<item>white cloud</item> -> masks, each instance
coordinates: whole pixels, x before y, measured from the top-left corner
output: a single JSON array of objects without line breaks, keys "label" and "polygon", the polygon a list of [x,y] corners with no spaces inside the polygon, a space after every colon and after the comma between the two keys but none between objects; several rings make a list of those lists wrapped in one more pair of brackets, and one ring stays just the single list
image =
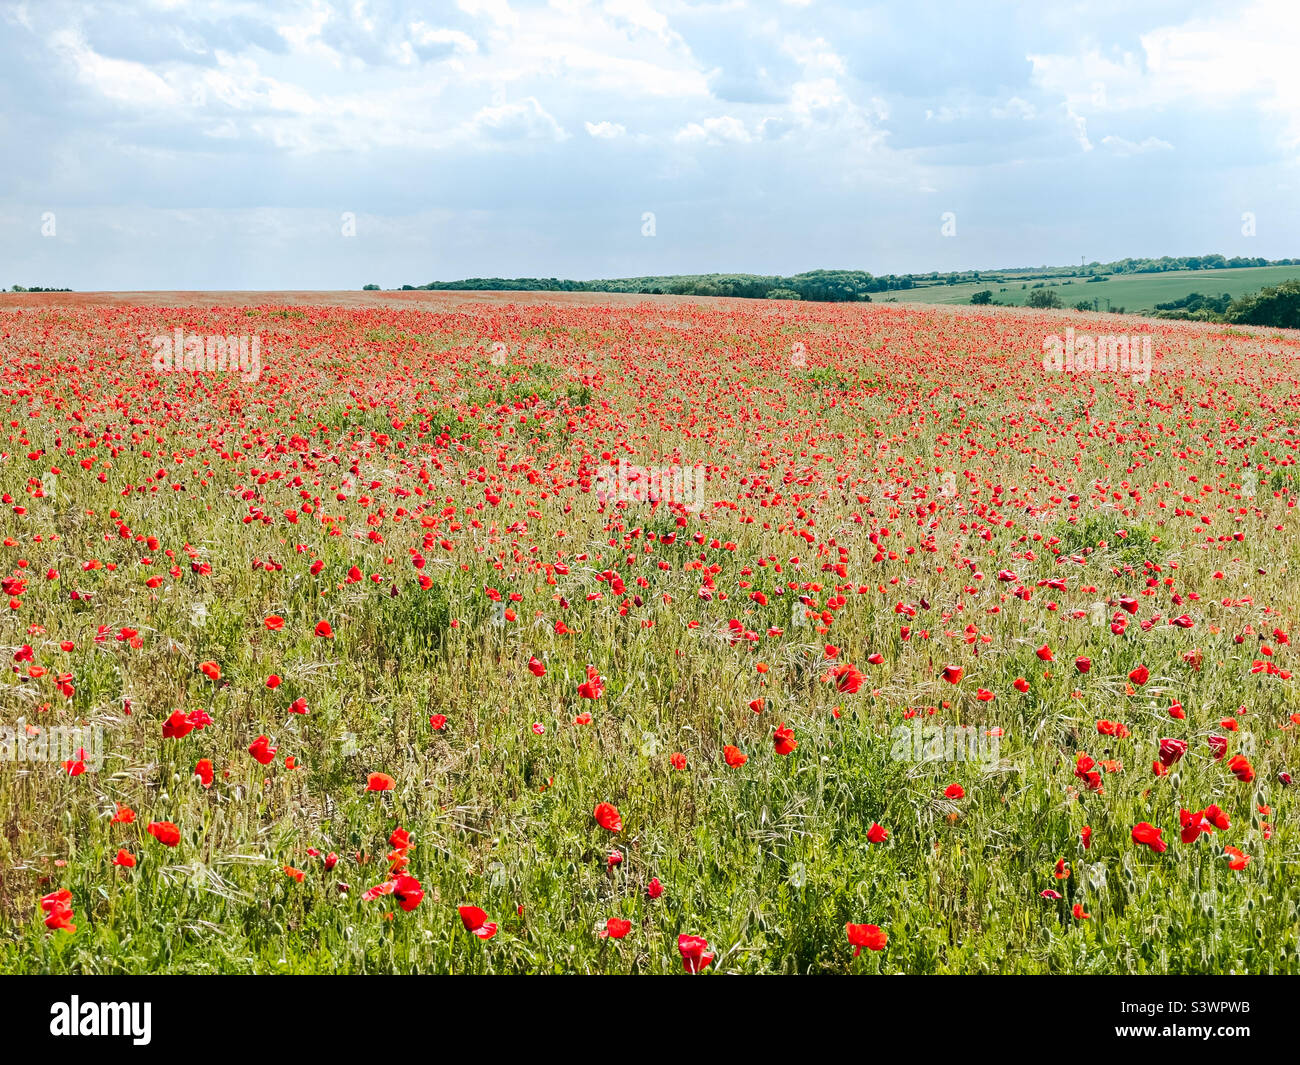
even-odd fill
[{"label": "white cloud", "polygon": [[1081,149],[1086,152],[1093,151],[1093,145],[1089,137],[1086,118],[1076,113],[1073,108],[1067,107],[1066,111],[1074,130],[1074,135]]},{"label": "white cloud", "polygon": [[1007,100],[1005,104],[993,107],[991,111],[992,116],[999,119],[1008,118],[1027,120],[1033,119],[1036,115],[1036,109],[1032,104],[1018,96],[1013,96]]},{"label": "white cloud", "polygon": [[827,76],[843,76],[846,71],[845,62],[822,37],[811,38],[798,34],[788,34],[782,42],[782,49],[804,69],[805,75],[810,77]]},{"label": "white cloud", "polygon": [[413,41],[420,45],[451,44],[457,54],[472,54],[478,50],[477,42],[471,37],[461,31],[430,26],[418,20],[411,23],[409,27]]},{"label": "white cloud", "polygon": [[541,105],[533,96],[524,100],[480,109],[463,128],[466,133],[474,137],[483,136],[496,141],[539,140],[563,141],[569,136],[555,119]]},{"label": "white cloud", "polygon": [[954,107],[950,105],[943,105],[937,108],[927,108],[924,112],[925,119],[930,122],[947,123],[968,117],[969,113],[965,107]]},{"label": "white cloud", "polygon": [[1029,54],[1033,79],[1043,90],[1063,97],[1075,112],[1152,111],[1193,104],[1221,113],[1258,101],[1260,108],[1277,116],[1279,142],[1290,149],[1300,145],[1300,64],[1297,60],[1297,41],[1300,37],[1300,10],[1292,0],[1257,0],[1239,8],[1158,28],[1140,35],[1141,54],[1128,52],[1105,55],[1094,45],[1078,53]]},{"label": "white cloud", "polygon": [[180,103],[180,96],[168,82],[144,64],[101,56],[88,46],[79,33],[73,30],[61,30],[52,35],[49,42],[51,49],[69,59],[75,66],[78,80],[96,90],[106,98],[118,103],[152,108],[171,106]]},{"label": "white cloud", "polygon": [[464,12],[472,17],[487,18],[499,26],[518,26],[519,18],[511,9],[507,0],[457,0],[457,6]]},{"label": "white cloud", "polygon": [[729,115],[726,115],[689,123],[677,132],[674,139],[682,144],[703,143],[715,145],[726,143],[740,144],[752,142],[753,138],[741,120]]},{"label": "white cloud", "polygon": [[[975,255],[988,264],[1048,261],[1077,242],[1077,219],[1055,207],[1065,201],[1097,220],[1089,254],[1168,251],[1169,235],[1232,253],[1219,241],[1246,207],[1271,220],[1252,253],[1288,256],[1300,230],[1283,187],[1294,193],[1300,142],[1300,63],[1293,58],[1300,18],[1293,0],[1241,0],[1229,11],[1195,0],[1196,17],[1168,0],[1108,0],[1081,27],[1044,7],[1033,18],[1006,19],[990,54],[978,42],[984,14],[956,6],[944,15],[942,40],[924,4],[865,8],[854,0],[441,0],[155,0],[103,9],[72,0],[0,1],[0,86],[25,106],[0,112],[0,134],[28,149],[0,163],[0,186],[51,197],[166,203],[264,203],[266,195],[348,200],[379,215],[405,210],[407,192],[432,165],[440,168],[439,203],[458,219],[480,209],[495,233],[530,234],[481,268],[491,273],[667,269],[636,258],[667,245],[650,241],[614,250],[605,217],[549,229],[574,201],[638,218],[672,182],[676,216],[660,213],[660,232],[692,233],[708,266],[720,245],[746,257],[746,231],[713,208],[723,188],[735,216],[762,217],[773,237],[753,254],[809,265],[836,260],[875,269],[955,267],[956,241],[934,247],[914,239],[928,197],[968,208],[986,223]],[[1095,167],[1067,165],[1081,150],[1124,170],[1126,158],[1167,163],[1169,195],[1121,230],[1110,183],[1094,181]],[[438,267],[453,272],[470,268],[460,251]],[[266,185],[266,171],[294,177]]]},{"label": "white cloud", "polygon": [[[354,0],[332,6],[320,0],[291,0],[269,17],[289,50],[211,50],[200,36],[174,28],[183,46],[173,58],[143,62],[111,57],[113,52],[87,42],[74,18],[45,38],[50,49],[68,62],[78,81],[126,111],[168,115],[213,137],[262,141],[276,148],[296,152],[383,147],[426,149],[472,146],[476,136],[486,149],[508,142],[567,140],[564,122],[538,103],[544,97],[571,108],[579,96],[617,100],[635,109],[649,100],[708,101],[715,72],[699,62],[663,12],[648,0],[559,0],[515,10],[504,0],[457,0],[457,8],[474,22],[455,28],[416,17],[385,23],[386,6]],[[589,136],[604,140],[627,134],[618,122],[593,122]],[[657,136],[667,140],[686,116],[663,115]],[[22,26],[29,12],[20,6],[6,12],[11,25]],[[721,127],[709,135],[730,139],[737,134]]]},{"label": "white cloud", "polygon": [[674,44],[682,43],[680,36],[671,30],[667,17],[660,12],[647,0],[606,0],[602,9],[616,20],[624,20],[637,29],[653,34],[665,43]]},{"label": "white cloud", "polygon": [[1101,143],[1119,155],[1127,156],[1147,153],[1154,151],[1166,151],[1173,150],[1173,145],[1168,142],[1152,136],[1147,137],[1140,142],[1135,142],[1118,136],[1108,135],[1103,137]]}]

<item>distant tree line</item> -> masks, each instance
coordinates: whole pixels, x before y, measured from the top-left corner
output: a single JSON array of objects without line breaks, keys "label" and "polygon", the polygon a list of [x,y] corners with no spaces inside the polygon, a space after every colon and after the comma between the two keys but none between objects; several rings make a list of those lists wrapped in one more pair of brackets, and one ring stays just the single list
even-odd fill
[{"label": "distant tree line", "polygon": [[1219,254],[1210,255],[1135,259],[1129,258],[1105,264],[1090,264],[1099,271],[1109,273],[1150,273],[1273,266],[1283,266],[1300,265],[1300,259],[1269,260],[1259,257],[1226,257]]},{"label": "distant tree line", "polygon": [[802,300],[829,302],[870,302],[871,294],[913,288],[913,280],[892,275],[876,277],[864,271],[846,270],[815,270],[791,276],[770,276],[746,274],[675,275],[581,281],[552,278],[474,278],[443,282],[433,282],[420,286],[404,285],[402,290],[483,290],[516,291],[614,292],[660,295],[680,295]]},{"label": "distant tree line", "polygon": [[32,293],[49,292],[68,292],[73,291],[69,288],[59,288],[51,287],[31,286],[13,285],[10,291],[16,293],[21,293],[28,292]]},{"label": "distant tree line", "polygon": [[[401,286],[402,290],[485,290],[508,291],[617,292],[657,295],[684,295],[847,302],[869,302],[873,294],[933,286],[973,283],[1019,283],[1042,278],[1080,277],[1090,282],[1105,280],[1109,275],[1299,265],[1300,259],[1267,260],[1261,257],[1230,257],[1214,254],[1208,255],[1117,260],[1113,262],[1061,267],[1031,267],[876,276],[861,270],[816,270],[785,277],[747,274],[712,274],[653,276],[581,281],[555,278],[472,278]],[[378,290],[379,286],[368,283],[366,290]]]}]

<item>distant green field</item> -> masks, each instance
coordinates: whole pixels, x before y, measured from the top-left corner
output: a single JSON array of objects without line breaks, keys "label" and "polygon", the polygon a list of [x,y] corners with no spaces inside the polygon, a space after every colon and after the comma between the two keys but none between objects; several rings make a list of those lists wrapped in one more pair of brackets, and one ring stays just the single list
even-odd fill
[{"label": "distant green field", "polygon": [[[1046,287],[1053,288],[1067,308],[1073,308],[1077,301],[1099,299],[1101,310],[1121,307],[1131,312],[1154,308],[1156,304],[1172,301],[1193,292],[1216,296],[1225,292],[1235,297],[1300,276],[1300,266],[1272,266],[1267,267],[1113,275],[1106,281],[1088,283],[1084,278],[1056,278],[1045,281]],[[949,285],[929,285],[872,296],[877,302],[913,302],[947,304],[968,304],[973,293],[987,289],[992,292],[994,300],[1007,305],[1023,306],[1034,286],[1042,279],[1034,280],[1002,271],[998,276],[1007,280]]]}]

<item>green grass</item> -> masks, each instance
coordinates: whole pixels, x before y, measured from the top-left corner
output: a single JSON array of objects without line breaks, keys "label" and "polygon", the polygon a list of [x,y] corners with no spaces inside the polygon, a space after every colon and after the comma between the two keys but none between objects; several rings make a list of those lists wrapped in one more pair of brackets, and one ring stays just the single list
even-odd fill
[{"label": "green grass", "polygon": [[[1216,296],[1225,292],[1235,297],[1300,276],[1300,266],[1265,267],[1142,274],[1116,274],[1103,281],[1089,283],[1085,278],[1052,278],[1042,283],[1059,296],[1066,308],[1073,308],[1077,301],[1098,299],[1104,312],[1109,299],[1112,308],[1124,308],[1129,314],[1152,309],[1159,303],[1170,302],[1193,292]],[[931,285],[872,296],[874,300],[914,303],[968,304],[973,293],[990,290],[995,301],[1011,306],[1024,306],[1031,291],[1043,279],[1020,279],[1008,273],[998,275],[1013,280],[943,285]]]}]

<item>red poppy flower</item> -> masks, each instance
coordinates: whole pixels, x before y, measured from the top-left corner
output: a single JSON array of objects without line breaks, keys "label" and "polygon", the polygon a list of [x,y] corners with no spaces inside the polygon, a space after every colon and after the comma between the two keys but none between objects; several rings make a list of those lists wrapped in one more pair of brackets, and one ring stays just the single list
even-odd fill
[{"label": "red poppy flower", "polygon": [[602,827],[613,833],[621,832],[623,825],[621,816],[616,807],[607,802],[601,802],[594,808],[593,815],[597,823]]},{"label": "red poppy flower", "polygon": [[868,830],[867,837],[870,843],[877,844],[885,842],[888,838],[889,834],[887,830],[877,823],[873,823]]},{"label": "red poppy flower", "polygon": [[1183,843],[1194,843],[1202,833],[1208,834],[1212,833],[1212,827],[1202,811],[1193,812],[1186,809],[1180,809],[1179,817],[1180,825],[1180,837]]},{"label": "red poppy flower", "polygon": [[163,821],[165,822],[152,822],[148,824],[147,829],[148,833],[165,846],[174,847],[179,843],[180,835],[178,827],[174,823]]},{"label": "red poppy flower", "polygon": [[71,893],[65,890],[43,897],[41,901],[42,910],[46,913],[44,924],[52,930],[63,931],[70,934],[75,933],[77,927],[73,924],[74,912],[71,903]]},{"label": "red poppy flower", "polygon": [[578,692],[581,698],[592,700],[598,699],[603,692],[603,681],[598,672],[593,666],[587,666],[587,680],[579,685]]},{"label": "red poppy flower", "polygon": [[1242,783],[1249,783],[1253,781],[1255,774],[1252,766],[1248,759],[1242,754],[1237,754],[1228,760],[1228,768]]},{"label": "red poppy flower", "polygon": [[783,721],[775,728],[773,738],[775,753],[781,756],[789,755],[797,748],[798,744],[794,737],[793,730],[784,726]]},{"label": "red poppy flower", "polygon": [[497,924],[488,922],[486,913],[477,906],[460,906],[458,909],[459,915],[466,930],[484,940],[492,938],[497,932],[498,928]]},{"label": "red poppy flower", "polygon": [[1164,853],[1167,849],[1167,845],[1161,837],[1162,830],[1146,822],[1141,822],[1132,829],[1131,835],[1134,843],[1147,846],[1157,853]]},{"label": "red poppy flower", "polygon": [[322,620],[315,625],[314,633],[317,637],[326,638],[332,638],[333,634],[332,627],[328,621]]},{"label": "red poppy flower", "polygon": [[858,692],[865,680],[865,676],[853,664],[843,663],[835,667],[828,676],[828,679],[833,680],[839,692],[852,694]]},{"label": "red poppy flower", "polygon": [[411,912],[419,905],[424,896],[420,881],[414,877],[407,875],[400,875],[394,878],[394,897],[403,911]]},{"label": "red poppy flower", "polygon": [[1098,794],[1102,794],[1103,790],[1100,773],[1094,768],[1097,762],[1086,754],[1080,754],[1077,758],[1074,770],[1074,775],[1085,782],[1089,789]]},{"label": "red poppy flower", "polygon": [[1228,831],[1230,827],[1230,822],[1226,813],[1216,804],[1212,804],[1203,811],[1204,818],[1221,831]]},{"label": "red poppy flower", "polygon": [[609,938],[618,939],[624,938],[632,928],[631,921],[618,918],[610,918],[606,920],[605,932]]},{"label": "red poppy flower", "polygon": [[875,924],[857,924],[849,923],[845,926],[849,944],[854,947],[854,957],[859,956],[863,948],[873,951],[882,951],[888,943],[888,935]]},{"label": "red poppy flower", "polygon": [[729,766],[735,768],[742,766],[747,762],[748,758],[739,748],[731,745],[726,745],[723,750],[725,762]]},{"label": "red poppy flower", "polygon": [[263,765],[269,765],[274,759],[278,748],[271,746],[268,737],[260,735],[248,746],[248,751],[256,761]]},{"label": "red poppy flower", "polygon": [[187,720],[186,715],[179,710],[175,710],[163,724],[162,729],[163,738],[184,738],[195,726]]},{"label": "red poppy flower", "polygon": [[394,779],[386,774],[377,772],[368,774],[366,791],[371,792],[378,792],[393,791],[395,784]]},{"label": "red poppy flower", "polygon": [[682,958],[684,970],[688,973],[695,974],[701,972],[711,964],[714,959],[713,954],[708,952],[708,941],[700,937],[684,934],[680,934],[678,941],[679,952]]}]

